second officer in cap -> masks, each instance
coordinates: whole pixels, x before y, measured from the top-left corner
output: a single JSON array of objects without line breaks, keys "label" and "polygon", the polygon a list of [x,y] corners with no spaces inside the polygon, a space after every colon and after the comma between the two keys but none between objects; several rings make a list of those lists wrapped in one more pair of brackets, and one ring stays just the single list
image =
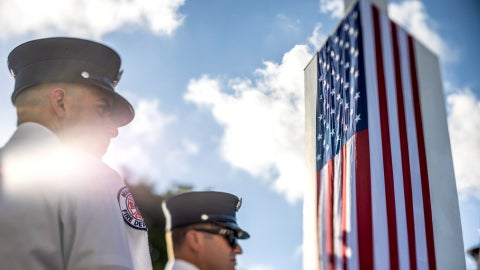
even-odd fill
[{"label": "second officer in cap", "polygon": [[81,39],[60,37],[34,40],[20,45],[11,52],[8,58],[8,67],[16,82],[11,99],[17,111],[17,129],[4,147],[0,149],[0,217],[0,260],[4,269],[151,269],[146,226],[131,194],[118,174],[100,160],[109,146],[111,139],[117,136],[119,127],[127,124],[134,118],[134,111],[130,103],[113,90],[121,76],[119,56],[114,50],[100,43]]},{"label": "second officer in cap", "polygon": [[163,203],[162,208],[166,218],[166,236],[169,260],[165,269],[170,270],[228,270],[235,269],[236,261],[236,255],[242,254],[242,249],[236,239],[249,239],[249,234],[237,225],[236,213],[240,207],[242,201],[236,196],[225,192],[209,191],[203,192],[190,192],[181,194],[168,199]]}]

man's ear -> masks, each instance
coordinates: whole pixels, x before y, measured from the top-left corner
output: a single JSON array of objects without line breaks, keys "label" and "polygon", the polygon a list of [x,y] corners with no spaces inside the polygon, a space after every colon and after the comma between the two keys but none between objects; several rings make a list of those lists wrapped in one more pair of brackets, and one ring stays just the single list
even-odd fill
[{"label": "man's ear", "polygon": [[189,248],[190,249],[196,252],[197,252],[200,250],[201,244],[202,239],[200,239],[200,234],[197,232],[192,230],[188,230],[190,231],[187,231],[185,237],[185,241]]},{"label": "man's ear", "polygon": [[55,113],[59,118],[63,118],[65,115],[65,103],[66,93],[65,89],[58,87],[52,90],[49,95],[50,104],[52,108]]}]

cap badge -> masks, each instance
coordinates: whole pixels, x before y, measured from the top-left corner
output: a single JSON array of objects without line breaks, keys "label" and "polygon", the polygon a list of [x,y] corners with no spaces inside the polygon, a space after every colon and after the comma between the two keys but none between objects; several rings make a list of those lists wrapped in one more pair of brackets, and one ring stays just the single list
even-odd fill
[{"label": "cap badge", "polygon": [[238,202],[237,202],[235,210],[238,211],[240,208],[242,204],[242,198],[239,198]]},{"label": "cap badge", "polygon": [[87,79],[91,76],[90,75],[87,71],[83,71],[81,74],[82,77],[86,79]]},{"label": "cap badge", "polygon": [[123,73],[123,69],[121,70],[117,73],[117,74],[116,78],[112,81],[112,86],[115,87],[118,83],[120,80]]}]

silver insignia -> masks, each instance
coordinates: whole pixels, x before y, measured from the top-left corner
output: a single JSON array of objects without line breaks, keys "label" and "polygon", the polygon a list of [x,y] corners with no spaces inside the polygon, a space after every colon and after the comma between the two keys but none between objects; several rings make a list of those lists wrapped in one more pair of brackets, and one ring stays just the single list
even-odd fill
[{"label": "silver insignia", "polygon": [[238,211],[240,208],[242,204],[242,198],[239,198],[239,199],[236,205],[236,210]]}]

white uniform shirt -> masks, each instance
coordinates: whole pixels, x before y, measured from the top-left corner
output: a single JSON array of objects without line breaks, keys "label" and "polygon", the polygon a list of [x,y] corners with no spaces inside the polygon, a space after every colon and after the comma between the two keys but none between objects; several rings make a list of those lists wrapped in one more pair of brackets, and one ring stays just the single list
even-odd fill
[{"label": "white uniform shirt", "polygon": [[36,123],[26,123],[19,126],[10,140],[0,151],[1,158],[0,207],[0,257],[2,269],[152,269],[146,228],[131,195],[126,188],[124,182],[116,172],[99,160],[68,148],[48,129]]},{"label": "white uniform shirt", "polygon": [[200,270],[199,268],[187,261],[179,259],[176,259],[172,261],[168,261],[167,265],[165,266],[165,270]]}]

